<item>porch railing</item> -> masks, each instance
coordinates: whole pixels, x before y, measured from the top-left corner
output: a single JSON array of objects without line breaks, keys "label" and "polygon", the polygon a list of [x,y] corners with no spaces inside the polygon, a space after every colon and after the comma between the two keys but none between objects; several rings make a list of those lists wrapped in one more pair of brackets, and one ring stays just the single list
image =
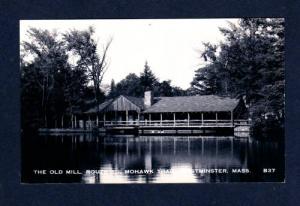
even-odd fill
[{"label": "porch railing", "polygon": [[250,121],[248,120],[238,119],[240,120],[232,120],[234,121],[228,120],[174,120],[140,120],[118,121],[98,121],[98,123],[95,121],[87,121],[87,124],[91,127],[100,126],[107,126],[105,127],[114,126],[143,126],[148,127],[146,126],[151,126],[160,127],[158,126],[167,127],[187,127],[208,126],[242,126],[242,125],[246,126],[250,125]]}]

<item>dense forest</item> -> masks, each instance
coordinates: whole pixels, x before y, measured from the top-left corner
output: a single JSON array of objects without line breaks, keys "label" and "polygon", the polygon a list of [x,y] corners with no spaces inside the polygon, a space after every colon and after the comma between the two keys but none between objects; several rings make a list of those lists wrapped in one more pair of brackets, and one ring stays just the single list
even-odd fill
[{"label": "dense forest", "polygon": [[[84,31],[72,30],[64,33],[60,33],[32,28],[27,31],[28,40],[21,43],[21,94],[22,128],[55,127],[63,123],[66,125],[70,123],[71,114],[83,112],[91,107],[101,103],[106,99],[113,98],[121,94],[133,96],[142,97],[145,90],[152,90],[155,96],[205,95],[212,94],[235,97],[244,99],[249,111],[250,116],[253,121],[253,128],[260,132],[270,126],[283,129],[284,119],[284,19],[246,18],[235,24],[228,22],[229,27],[219,29],[225,40],[217,44],[204,43],[204,50],[198,54],[205,60],[206,64],[196,70],[191,86],[186,90],[172,86],[170,80],[159,80],[152,71],[147,62],[141,66],[141,71],[139,75],[132,73],[128,74],[125,78],[117,83],[113,80],[107,90],[103,89],[102,80],[108,67],[107,52],[114,40],[110,40],[104,45],[99,45],[95,39],[95,33],[92,27]],[[99,50],[100,46],[104,49]]]},{"label": "dense forest", "polygon": [[284,124],[284,89],[285,85],[284,72],[284,19],[246,18],[240,20],[237,25],[229,23],[230,28],[219,28],[226,40],[216,45],[208,43],[204,43],[205,48],[201,55],[207,63],[205,66],[196,70],[195,75],[188,93],[191,94],[215,94],[243,98],[249,109],[249,113],[253,123],[253,127],[257,133],[262,133],[266,130],[275,128],[282,131]]}]

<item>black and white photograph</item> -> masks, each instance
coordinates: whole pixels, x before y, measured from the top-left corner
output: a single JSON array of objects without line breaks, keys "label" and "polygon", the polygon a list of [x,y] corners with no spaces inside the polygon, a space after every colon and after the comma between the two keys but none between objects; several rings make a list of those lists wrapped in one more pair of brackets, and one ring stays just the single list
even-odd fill
[{"label": "black and white photograph", "polygon": [[256,182],[285,182],[285,18],[203,18],[171,19],[87,19],[57,20],[20,20],[20,47],[21,163],[21,183],[131,184],[217,183]]}]

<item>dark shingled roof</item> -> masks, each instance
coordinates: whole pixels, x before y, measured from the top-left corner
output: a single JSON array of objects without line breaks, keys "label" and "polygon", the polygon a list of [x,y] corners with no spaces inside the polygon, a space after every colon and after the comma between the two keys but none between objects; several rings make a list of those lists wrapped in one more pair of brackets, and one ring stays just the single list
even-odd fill
[{"label": "dark shingled roof", "polygon": [[[204,95],[202,96],[189,96],[167,97],[160,97],[156,98],[156,102],[150,107],[143,112],[145,113],[153,113],[176,112],[207,112],[234,111],[240,100],[227,97],[222,97],[214,95]],[[137,106],[142,110],[146,109],[145,108],[144,103],[144,99],[135,97],[127,96],[123,95],[124,97]],[[114,102],[118,98],[114,99],[110,99],[106,101],[99,105],[99,110],[100,112]],[[94,107],[85,112],[87,114],[92,113],[96,113],[97,109]]]},{"label": "dark shingled roof", "polygon": [[[114,99],[111,99],[107,100],[99,105],[99,111],[100,111],[102,110],[114,101]],[[83,113],[89,114],[96,113],[97,111],[97,107],[94,107],[90,109]]]},{"label": "dark shingled roof", "polygon": [[222,97],[214,95],[204,95],[202,96],[190,96],[168,97],[161,97],[160,100],[144,111],[146,113],[154,113],[175,112],[205,112],[228,111],[233,111],[239,103],[239,100],[227,97]]}]

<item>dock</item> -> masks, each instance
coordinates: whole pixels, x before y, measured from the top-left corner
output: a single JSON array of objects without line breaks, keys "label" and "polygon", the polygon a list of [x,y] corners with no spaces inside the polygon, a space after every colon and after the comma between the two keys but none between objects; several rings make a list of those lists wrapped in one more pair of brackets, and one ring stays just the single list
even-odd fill
[{"label": "dock", "polygon": [[89,122],[90,127],[84,128],[53,128],[49,129],[43,128],[38,130],[41,133],[88,133],[92,132],[101,133],[107,133],[130,134],[162,134],[173,134],[206,135],[218,133],[221,134],[232,134],[236,131],[241,132],[249,132],[250,124],[249,120],[233,120],[235,121],[227,120],[163,120],[143,121],[99,121],[97,126],[91,126],[95,124],[93,122]]}]

